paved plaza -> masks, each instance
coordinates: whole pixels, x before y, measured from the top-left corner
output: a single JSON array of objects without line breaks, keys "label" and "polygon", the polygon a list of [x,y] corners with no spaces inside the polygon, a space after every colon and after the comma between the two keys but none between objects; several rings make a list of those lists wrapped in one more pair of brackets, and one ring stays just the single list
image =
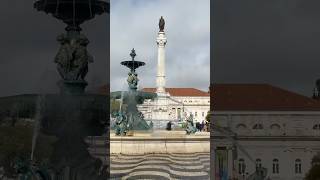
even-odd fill
[{"label": "paved plaza", "polygon": [[128,179],[132,180],[137,179],[185,179],[191,180],[193,179],[202,180],[209,179],[210,159],[209,153],[192,153],[188,154],[157,154],[135,155],[127,155],[121,154],[111,155],[110,160],[111,160],[110,175],[111,179]]}]

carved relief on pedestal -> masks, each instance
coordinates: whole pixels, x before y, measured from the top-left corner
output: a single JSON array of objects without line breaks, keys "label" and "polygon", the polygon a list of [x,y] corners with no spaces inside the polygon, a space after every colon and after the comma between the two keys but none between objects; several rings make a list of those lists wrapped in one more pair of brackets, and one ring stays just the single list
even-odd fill
[{"label": "carved relief on pedestal", "polygon": [[164,37],[161,38],[160,36],[157,40],[157,45],[160,47],[165,47],[165,46],[167,42],[166,38]]}]

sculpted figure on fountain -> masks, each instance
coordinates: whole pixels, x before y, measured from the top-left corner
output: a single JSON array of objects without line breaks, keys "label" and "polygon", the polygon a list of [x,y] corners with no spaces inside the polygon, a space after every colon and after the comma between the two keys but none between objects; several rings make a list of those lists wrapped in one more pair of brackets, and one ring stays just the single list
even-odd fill
[{"label": "sculpted figure on fountain", "polygon": [[195,127],[194,126],[193,120],[193,116],[191,112],[190,114],[186,121],[187,125],[186,128],[186,132],[189,136],[189,134],[193,134],[197,131]]},{"label": "sculpted figure on fountain", "polygon": [[126,135],[128,128],[128,120],[124,113],[122,112],[118,112],[116,116],[115,130],[115,134],[118,135],[122,136]]},{"label": "sculpted figure on fountain", "polygon": [[87,50],[87,48],[86,48],[89,43],[89,41],[85,36],[81,34],[76,36],[71,37],[65,34],[62,34],[57,37],[57,41],[59,41],[61,45],[59,50],[55,58],[54,62],[57,63],[57,69],[63,80],[71,81],[75,80],[79,80],[84,81],[85,76],[88,72],[88,64],[93,62],[93,58]]}]

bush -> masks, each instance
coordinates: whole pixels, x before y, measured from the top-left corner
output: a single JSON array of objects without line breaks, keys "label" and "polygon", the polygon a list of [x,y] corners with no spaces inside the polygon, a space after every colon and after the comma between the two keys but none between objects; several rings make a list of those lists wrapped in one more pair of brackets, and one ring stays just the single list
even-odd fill
[{"label": "bush", "polygon": [[314,156],[312,160],[312,166],[308,173],[307,174],[305,180],[319,180],[320,178],[320,153],[316,153],[318,154]]}]

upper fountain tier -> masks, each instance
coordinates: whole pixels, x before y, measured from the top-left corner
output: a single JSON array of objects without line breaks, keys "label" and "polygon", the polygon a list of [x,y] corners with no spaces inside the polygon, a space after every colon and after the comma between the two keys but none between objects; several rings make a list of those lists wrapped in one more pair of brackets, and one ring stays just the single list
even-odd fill
[{"label": "upper fountain tier", "polygon": [[62,21],[68,25],[66,29],[68,31],[74,30],[79,32],[81,29],[79,25],[86,21],[94,18],[97,13],[99,15],[106,12],[110,13],[109,12],[109,7],[110,7],[109,3],[105,2],[101,0],[38,0],[34,3],[34,7],[39,11],[43,11],[51,14],[56,18]]},{"label": "upper fountain tier", "polygon": [[121,65],[127,66],[131,71],[131,72],[135,72],[135,69],[140,68],[138,67],[143,66],[146,64],[143,62],[139,61],[135,61],[134,59],[136,55],[134,48],[133,48],[130,54],[130,55],[132,59],[131,61],[123,61],[122,60]]}]

